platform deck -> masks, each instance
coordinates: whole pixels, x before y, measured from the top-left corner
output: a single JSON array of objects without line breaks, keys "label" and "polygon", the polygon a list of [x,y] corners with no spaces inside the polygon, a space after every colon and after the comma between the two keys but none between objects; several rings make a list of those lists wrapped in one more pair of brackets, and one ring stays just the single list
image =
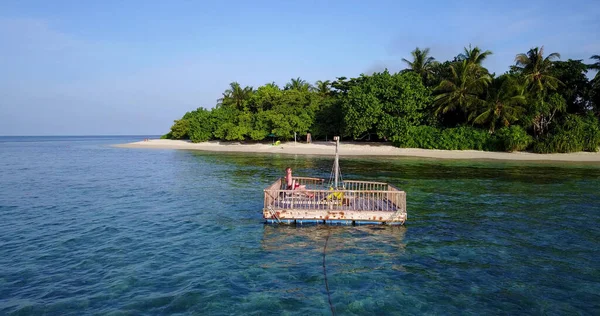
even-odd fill
[{"label": "platform deck", "polygon": [[324,179],[297,177],[293,179],[306,186],[307,190],[285,190],[283,179],[279,179],[266,189],[263,212],[263,217],[267,222],[292,224],[297,223],[356,224],[383,224],[396,225],[403,224],[407,219],[406,206],[406,193],[387,183],[362,181],[344,181],[344,190],[322,190]]}]

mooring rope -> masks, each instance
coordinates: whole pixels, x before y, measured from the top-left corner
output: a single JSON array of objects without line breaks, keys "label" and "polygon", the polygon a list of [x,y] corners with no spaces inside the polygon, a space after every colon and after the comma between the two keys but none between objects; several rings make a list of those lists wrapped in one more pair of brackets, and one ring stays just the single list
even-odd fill
[{"label": "mooring rope", "polygon": [[335,309],[332,303],[331,298],[330,292],[328,284],[328,280],[326,270],[326,251],[329,238],[331,233],[331,229],[328,229],[328,234],[326,238],[325,243],[323,250],[323,271],[326,289],[328,297],[328,300],[332,314],[333,315],[335,315]]}]

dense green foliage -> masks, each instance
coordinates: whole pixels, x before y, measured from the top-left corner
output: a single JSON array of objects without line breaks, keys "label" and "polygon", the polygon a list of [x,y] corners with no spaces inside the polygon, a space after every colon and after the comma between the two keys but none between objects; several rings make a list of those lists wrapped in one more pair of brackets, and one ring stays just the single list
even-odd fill
[{"label": "dense green foliage", "polygon": [[515,125],[508,127],[503,127],[496,133],[498,148],[502,150],[511,152],[514,151],[521,151],[526,149],[533,141],[533,137],[528,134],[522,127],[517,125]]},{"label": "dense green foliage", "polygon": [[597,151],[600,144],[600,75],[591,80],[585,75],[589,69],[600,69],[600,55],[591,56],[595,63],[587,65],[580,60],[559,61],[559,53],[544,54],[544,49],[536,47],[515,57],[515,63],[506,73],[499,76],[490,73],[482,64],[493,52],[470,46],[450,61],[437,62],[428,49],[416,48],[412,53],[412,60],[403,59],[408,68],[394,74],[387,71],[352,78],[340,77],[335,80],[318,81],[313,85],[300,78],[293,79],[282,88],[271,82],[257,88],[243,87],[237,82],[232,83],[212,110],[202,108],[186,113],[180,120],[176,120],[168,133],[162,138],[187,139],[197,143],[210,140],[249,141],[292,140],[296,134],[301,139],[311,132],[313,140],[324,140],[338,134],[350,140],[388,141],[399,147],[458,150],[518,151],[529,150],[540,153],[586,151]]},{"label": "dense green foliage", "polygon": [[600,128],[598,125],[597,118],[590,116],[582,117],[577,115],[569,114],[560,119],[562,122],[555,127],[549,134],[534,145],[533,150],[540,153],[558,152],[563,153],[579,151],[597,151],[600,144]]},{"label": "dense green foliage", "polygon": [[395,140],[394,144],[399,147],[453,150],[466,150],[470,149],[483,150],[495,150],[496,148],[491,135],[484,130],[466,126],[452,128],[440,129],[430,126],[423,126],[418,126],[410,127],[404,137]]},{"label": "dense green foliage", "polygon": [[342,99],[342,111],[346,134],[356,139],[365,134],[373,134],[384,140],[398,138],[399,134],[410,126],[423,125],[426,112],[425,106],[430,103],[430,92],[421,82],[419,77],[413,73],[396,74],[392,75],[386,71],[368,76],[363,75],[357,80],[361,83],[353,86],[349,89],[346,97]]}]

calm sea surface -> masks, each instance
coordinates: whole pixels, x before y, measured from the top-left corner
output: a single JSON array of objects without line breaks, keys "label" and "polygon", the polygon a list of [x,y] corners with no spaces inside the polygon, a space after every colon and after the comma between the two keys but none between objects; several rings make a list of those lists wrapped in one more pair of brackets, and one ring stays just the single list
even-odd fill
[{"label": "calm sea surface", "polygon": [[287,165],[293,167],[295,175],[329,177],[333,158],[284,155],[227,154],[168,150],[114,148],[109,145],[145,139],[141,137],[0,137],[0,314],[35,315],[124,314],[234,314],[245,315],[286,314],[331,315],[323,267],[324,243],[327,281],[334,311],[338,315],[491,314],[600,314],[600,164],[444,161],[412,158],[342,158],[341,166],[345,179],[387,181],[407,191],[409,219],[404,227],[329,227],[325,226],[283,227],[262,224],[263,188],[280,176]]}]

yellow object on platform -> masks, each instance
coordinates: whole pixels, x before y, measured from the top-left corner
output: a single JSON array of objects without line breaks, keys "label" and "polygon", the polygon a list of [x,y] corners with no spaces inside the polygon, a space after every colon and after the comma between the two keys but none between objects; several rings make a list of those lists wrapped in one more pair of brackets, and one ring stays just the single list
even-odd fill
[{"label": "yellow object on platform", "polygon": [[[344,197],[344,192],[335,192],[333,193],[328,195],[327,198],[327,199],[331,200],[335,198],[335,199],[340,200],[342,200]],[[334,190],[333,187],[330,187],[329,190],[332,191]]]}]

